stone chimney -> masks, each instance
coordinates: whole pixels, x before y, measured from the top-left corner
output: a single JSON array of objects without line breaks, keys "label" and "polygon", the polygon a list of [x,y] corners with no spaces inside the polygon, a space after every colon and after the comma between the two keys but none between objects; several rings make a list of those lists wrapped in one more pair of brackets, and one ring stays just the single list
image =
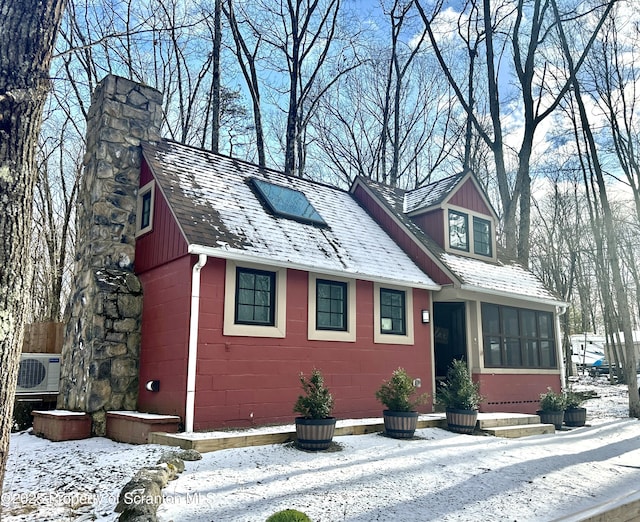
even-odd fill
[{"label": "stone chimney", "polygon": [[159,140],[162,117],[162,95],[157,90],[110,74],[99,83],[93,94],[87,122],[86,151],[84,159],[84,177],[78,194],[77,217],[77,250],[70,306],[70,317],[66,327],[58,408],[90,413],[93,420],[93,435],[105,435],[106,410],[136,410],[138,389],[138,372],[142,299],[141,285],[133,270],[135,247],[137,195],[141,163],[141,142]]}]

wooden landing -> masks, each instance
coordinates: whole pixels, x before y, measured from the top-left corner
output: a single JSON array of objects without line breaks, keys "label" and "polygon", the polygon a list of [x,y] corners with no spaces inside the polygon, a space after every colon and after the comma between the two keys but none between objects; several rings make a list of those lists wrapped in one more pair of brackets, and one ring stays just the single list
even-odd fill
[{"label": "wooden landing", "polygon": [[[295,440],[295,425],[255,428],[250,428],[245,430],[184,433],[151,432],[148,439],[149,443],[180,447],[184,449],[194,449],[202,453],[242,447],[287,443]],[[501,437],[513,438],[533,435],[555,433],[553,425],[541,424],[539,416],[514,413],[479,413],[477,428],[488,434]],[[334,436],[370,434],[384,431],[384,425],[381,417],[372,419],[338,420]],[[431,414],[420,415],[417,426],[419,429],[435,427],[446,428],[447,424],[444,412]]]},{"label": "wooden landing", "polygon": [[[268,428],[253,429],[226,432],[222,431],[190,433],[173,433],[153,432],[149,434],[149,443],[177,446],[183,449],[194,449],[201,453],[216,451],[226,449],[274,444],[281,444],[295,440],[295,425],[287,425]],[[338,421],[336,425],[335,436],[356,435],[384,432],[384,425],[381,419],[370,419]],[[446,420],[444,414],[426,414],[419,417],[417,427],[420,429],[434,427],[446,427]]]}]

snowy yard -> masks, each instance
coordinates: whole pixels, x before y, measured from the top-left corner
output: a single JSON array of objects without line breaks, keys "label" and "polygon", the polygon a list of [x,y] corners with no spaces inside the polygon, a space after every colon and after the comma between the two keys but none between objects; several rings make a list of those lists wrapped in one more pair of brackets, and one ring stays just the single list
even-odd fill
[{"label": "snowy yard", "polygon": [[[376,435],[335,437],[341,451],[314,454],[297,450],[289,444],[226,450],[205,454],[200,461],[186,463],[186,471],[164,490],[165,500],[158,513],[161,521],[264,521],[272,512],[287,508],[300,509],[317,522],[393,520],[413,521],[440,520],[553,520],[636,490],[640,477],[640,422],[627,418],[626,387],[607,385],[606,381],[584,380],[575,389],[595,389],[601,397],[587,402],[589,427],[519,439],[458,435],[436,428],[418,430],[416,440],[399,441]],[[2,500],[4,521],[117,520],[113,510],[120,489],[141,466],[154,464],[164,447],[123,445],[102,439],[54,443],[22,433],[14,433]]]}]

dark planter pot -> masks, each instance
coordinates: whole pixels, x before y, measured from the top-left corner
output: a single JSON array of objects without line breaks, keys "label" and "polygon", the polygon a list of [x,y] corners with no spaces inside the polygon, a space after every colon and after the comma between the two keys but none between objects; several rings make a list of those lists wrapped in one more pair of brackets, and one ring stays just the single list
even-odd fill
[{"label": "dark planter pot", "polygon": [[464,410],[462,409],[446,408],[446,416],[449,430],[458,433],[467,434],[471,434],[474,432],[477,420],[478,412],[477,410]]},{"label": "dark planter pot", "polygon": [[564,415],[564,422],[567,426],[574,427],[578,427],[586,425],[586,416],[587,412],[586,408],[580,407],[570,408],[565,410]]},{"label": "dark planter pot", "polygon": [[390,410],[384,410],[383,413],[384,426],[386,435],[393,438],[406,439],[412,438],[417,427],[418,413],[414,411],[408,412],[402,412]]},{"label": "dark planter pot", "polygon": [[302,449],[316,451],[328,449],[331,444],[335,430],[336,418],[332,417],[321,419],[309,419],[302,417],[295,418],[296,430],[297,446]]},{"label": "dark planter pot", "polygon": [[539,410],[535,413],[540,417],[541,423],[546,424],[553,424],[557,430],[562,428],[564,417],[564,411],[547,411]]}]

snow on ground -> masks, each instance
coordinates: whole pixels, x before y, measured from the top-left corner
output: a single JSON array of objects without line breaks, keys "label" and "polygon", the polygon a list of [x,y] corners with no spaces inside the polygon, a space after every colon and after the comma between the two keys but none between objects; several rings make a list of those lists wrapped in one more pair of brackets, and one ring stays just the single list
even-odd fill
[{"label": "snow on ground", "polygon": [[[335,437],[338,451],[311,453],[296,450],[291,444],[233,449],[204,454],[201,461],[187,462],[185,472],[164,490],[165,500],[158,513],[161,522],[262,521],[280,509],[293,508],[306,512],[315,522],[395,520],[412,521],[494,520],[499,521],[545,521],[568,515],[636,490],[640,477],[640,422],[627,418],[627,387],[608,385],[604,379],[583,378],[574,387],[575,391],[595,389],[601,397],[587,401],[589,427],[518,439],[458,435],[436,428],[417,430],[415,440],[399,441],[378,434]],[[154,464],[165,447],[149,445],[137,446],[116,443],[102,438],[54,443],[22,433],[12,435],[10,455],[2,498],[2,519],[8,521],[117,520],[113,511],[119,491],[141,466]]]}]

